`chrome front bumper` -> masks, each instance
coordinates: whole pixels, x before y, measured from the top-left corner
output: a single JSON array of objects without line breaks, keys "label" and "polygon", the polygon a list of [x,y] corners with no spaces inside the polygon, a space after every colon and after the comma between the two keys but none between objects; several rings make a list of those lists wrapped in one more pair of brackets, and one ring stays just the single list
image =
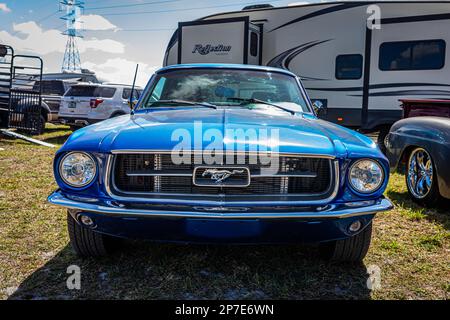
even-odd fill
[{"label": "chrome front bumper", "polygon": [[66,196],[59,189],[48,197],[49,202],[56,205],[85,212],[91,212],[110,216],[123,217],[162,217],[187,218],[250,219],[281,219],[286,218],[315,219],[346,218],[350,217],[374,214],[378,212],[387,211],[393,208],[392,203],[387,199],[383,197],[376,200],[365,201],[310,207],[310,210],[304,212],[300,206],[298,212],[290,210],[286,211],[279,210],[275,207],[270,211],[264,210],[258,211],[258,208],[244,208],[199,206],[189,207],[191,210],[157,210],[130,208],[123,204],[112,201],[104,201],[97,199]]}]

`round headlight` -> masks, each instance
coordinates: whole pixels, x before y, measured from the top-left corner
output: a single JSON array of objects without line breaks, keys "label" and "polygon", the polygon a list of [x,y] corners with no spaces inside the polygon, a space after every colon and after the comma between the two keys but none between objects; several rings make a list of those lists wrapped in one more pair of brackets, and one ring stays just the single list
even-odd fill
[{"label": "round headlight", "polygon": [[378,190],[382,184],[384,179],[384,173],[383,169],[379,163],[375,161],[368,159],[357,160],[350,168],[349,173],[349,181],[353,189],[358,192],[363,193],[370,193],[374,192]]},{"label": "round headlight", "polygon": [[86,153],[82,152],[71,152],[64,156],[60,163],[59,168],[59,172],[62,179],[65,183],[73,187],[83,187],[87,185],[92,182],[95,177],[96,173],[96,165],[94,160],[91,156]]}]

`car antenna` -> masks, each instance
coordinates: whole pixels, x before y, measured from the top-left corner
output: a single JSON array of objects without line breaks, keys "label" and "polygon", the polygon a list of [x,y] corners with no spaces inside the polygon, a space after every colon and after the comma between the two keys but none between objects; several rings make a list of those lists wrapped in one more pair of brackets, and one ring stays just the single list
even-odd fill
[{"label": "car antenna", "polygon": [[135,71],[134,78],[131,91],[129,100],[131,109],[130,115],[134,115],[134,109],[133,100],[135,84],[138,71],[139,64],[137,64],[136,67]]}]

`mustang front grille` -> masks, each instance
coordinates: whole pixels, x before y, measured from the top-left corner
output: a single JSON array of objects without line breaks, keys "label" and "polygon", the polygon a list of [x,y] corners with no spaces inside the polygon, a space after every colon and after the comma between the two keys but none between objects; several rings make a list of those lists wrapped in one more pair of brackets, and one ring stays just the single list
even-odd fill
[{"label": "mustang front grille", "polygon": [[[317,199],[325,199],[333,192],[333,187],[336,182],[333,161],[328,158],[285,156],[280,156],[277,160],[279,164],[279,171],[269,174],[262,169],[268,168],[271,164],[251,163],[248,155],[240,159],[240,164],[230,165],[210,165],[203,163],[194,163],[194,156],[191,157],[191,164],[174,164],[170,154],[150,153],[140,154],[120,154],[114,155],[110,175],[111,186],[115,195],[134,197],[135,196],[170,195],[195,196],[201,195],[214,196],[243,196],[247,197],[264,195],[271,196],[289,196],[293,195],[308,196],[313,196]],[[231,175],[219,180],[229,173]],[[235,155],[235,164],[238,160]],[[244,158],[246,164],[242,164]]]}]

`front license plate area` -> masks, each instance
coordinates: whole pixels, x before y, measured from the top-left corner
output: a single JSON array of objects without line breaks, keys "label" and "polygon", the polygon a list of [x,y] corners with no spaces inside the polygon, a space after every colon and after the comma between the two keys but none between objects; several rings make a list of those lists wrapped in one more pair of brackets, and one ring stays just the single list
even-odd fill
[{"label": "front license plate area", "polygon": [[261,232],[261,226],[259,220],[228,220],[206,219],[186,219],[186,233],[192,236],[213,239],[244,238],[258,236]]}]

